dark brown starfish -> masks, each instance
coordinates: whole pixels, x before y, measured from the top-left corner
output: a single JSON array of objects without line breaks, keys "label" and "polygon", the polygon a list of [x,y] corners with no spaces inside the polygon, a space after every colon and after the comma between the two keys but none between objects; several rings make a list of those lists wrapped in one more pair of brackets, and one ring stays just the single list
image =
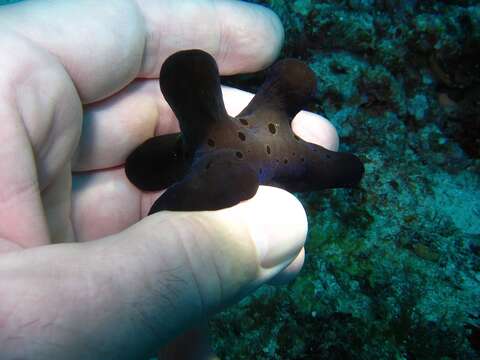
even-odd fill
[{"label": "dark brown starfish", "polygon": [[311,97],[316,89],[316,82],[314,72],[303,62],[293,59],[280,60],[272,67],[266,80],[248,106],[235,118],[229,116],[224,107],[217,64],[212,56],[200,50],[188,50],[175,53],[166,60],[161,69],[160,82],[162,92],[179,120],[181,133],[160,136],[149,139],[135,150],[127,159],[125,168],[128,179],[139,188],[148,191],[168,189],[152,206],[149,214],[164,210],[188,211],[203,210],[215,210],[232,206],[255,195],[260,184],[277,186],[292,191],[310,191],[339,187],[353,187],[359,182],[364,172],[363,163],[353,154],[330,151],[320,146],[303,141],[293,133],[290,124],[293,117]]}]

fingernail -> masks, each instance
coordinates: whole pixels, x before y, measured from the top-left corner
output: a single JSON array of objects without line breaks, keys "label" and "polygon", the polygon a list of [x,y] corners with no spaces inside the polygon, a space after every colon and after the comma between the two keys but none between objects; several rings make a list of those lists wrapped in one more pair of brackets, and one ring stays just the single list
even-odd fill
[{"label": "fingernail", "polygon": [[299,201],[291,194],[283,190],[276,188],[262,186],[254,197],[248,203],[246,216],[251,236],[255,242],[261,266],[264,268],[270,268],[280,264],[288,260],[293,260],[305,243],[308,227],[305,211]]}]

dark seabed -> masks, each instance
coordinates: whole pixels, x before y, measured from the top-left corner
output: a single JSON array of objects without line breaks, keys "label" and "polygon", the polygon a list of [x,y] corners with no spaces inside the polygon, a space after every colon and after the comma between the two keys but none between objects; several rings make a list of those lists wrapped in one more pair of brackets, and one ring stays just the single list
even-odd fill
[{"label": "dark seabed", "polygon": [[[354,152],[365,162],[366,173],[358,190],[339,189],[299,195],[308,213],[310,227],[304,270],[294,282],[284,287],[264,286],[252,296],[212,319],[213,344],[221,359],[480,359],[480,1],[466,0],[421,1],[379,0],[260,0],[255,2],[271,7],[281,18],[286,30],[286,43],[281,56],[305,60],[316,72],[318,79],[317,97],[308,110],[322,114],[334,123],[341,138],[341,150]],[[255,92],[264,73],[225,78],[224,83]],[[0,0],[0,4],[16,2]]]}]

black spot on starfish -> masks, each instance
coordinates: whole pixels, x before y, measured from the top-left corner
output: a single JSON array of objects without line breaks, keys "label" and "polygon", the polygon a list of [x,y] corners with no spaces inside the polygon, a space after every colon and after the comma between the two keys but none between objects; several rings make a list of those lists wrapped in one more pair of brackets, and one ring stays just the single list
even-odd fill
[{"label": "black spot on starfish", "polygon": [[310,191],[339,187],[353,187],[359,182],[364,172],[363,163],[353,154],[330,151],[320,146],[306,142],[295,136],[290,126],[291,120],[312,96],[316,88],[315,74],[307,65],[295,59],[288,59],[277,62],[271,69],[265,82],[245,109],[236,117],[230,117],[224,107],[217,64],[212,56],[200,50],[188,50],[175,53],[166,60],[161,69],[160,84],[162,92],[179,120],[181,133],[158,136],[148,140],[137,148],[127,159],[125,168],[128,179],[139,188],[146,191],[153,191],[168,188],[156,201],[150,210],[150,214],[163,210],[189,211],[214,210],[229,207],[254,196],[260,184],[276,186],[291,191]]}]

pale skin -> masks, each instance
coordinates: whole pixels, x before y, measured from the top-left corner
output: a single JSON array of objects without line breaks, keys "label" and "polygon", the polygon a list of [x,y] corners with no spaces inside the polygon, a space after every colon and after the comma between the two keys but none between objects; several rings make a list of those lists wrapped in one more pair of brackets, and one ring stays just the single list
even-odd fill
[{"label": "pale skin", "polygon": [[[180,213],[164,212],[145,217],[158,193],[142,193],[127,181],[122,166],[125,158],[136,146],[151,136],[176,131],[179,125],[161,95],[157,79],[162,61],[178,49],[198,48],[208,51],[216,58],[222,75],[255,71],[270,65],[277,56],[283,40],[283,30],[277,17],[267,9],[237,1],[177,0],[56,0],[38,0],[0,8],[0,359],[141,359],[161,348],[166,359],[176,336],[267,282],[284,283],[295,277],[303,263],[307,224],[304,210],[294,196],[282,190],[262,186],[254,198],[231,208],[213,212]],[[338,147],[338,136],[328,121],[314,114],[302,112],[294,120],[293,127],[298,136],[334,150]],[[224,94],[228,110],[234,114],[246,105],[251,95],[226,87]],[[193,336],[177,338],[176,344],[195,341]],[[188,348],[194,352],[203,346],[192,345]]]}]

